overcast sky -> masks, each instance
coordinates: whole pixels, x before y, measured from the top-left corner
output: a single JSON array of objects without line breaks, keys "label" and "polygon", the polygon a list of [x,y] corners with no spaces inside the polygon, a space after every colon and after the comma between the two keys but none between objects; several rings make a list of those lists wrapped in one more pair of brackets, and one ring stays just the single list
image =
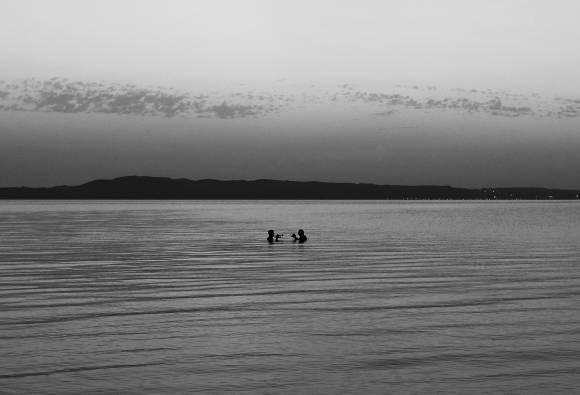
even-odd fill
[{"label": "overcast sky", "polygon": [[112,0],[90,1],[66,0],[3,0],[0,42],[4,78],[37,76],[147,83],[192,87],[220,82],[266,84],[281,78],[320,83],[396,83],[429,84],[463,87],[517,89],[558,93],[580,92],[580,52],[577,47],[580,40],[580,2],[573,0],[295,0]]},{"label": "overcast sky", "polygon": [[[202,0],[0,0],[3,18],[0,27],[0,79],[6,82],[0,89],[0,184],[50,185],[132,174],[193,177],[309,179],[411,184],[496,185],[534,185],[580,187],[574,174],[580,172],[580,162],[573,153],[579,147],[580,107],[580,0]],[[5,84],[33,77],[43,82],[53,77],[104,84],[97,91],[77,88],[78,97],[70,99],[57,92],[47,101],[46,85],[29,88],[28,98],[16,93],[24,87]],[[185,107],[166,107],[168,100],[182,100],[184,96],[149,91],[138,97],[130,89],[116,87],[112,83],[168,87],[195,97],[208,94],[209,101],[188,102]],[[156,111],[142,106],[146,95],[155,95]],[[384,92],[379,101],[363,92]],[[247,93],[264,95],[258,102]],[[200,150],[195,158],[187,149]],[[246,96],[234,96],[242,89]]]}]

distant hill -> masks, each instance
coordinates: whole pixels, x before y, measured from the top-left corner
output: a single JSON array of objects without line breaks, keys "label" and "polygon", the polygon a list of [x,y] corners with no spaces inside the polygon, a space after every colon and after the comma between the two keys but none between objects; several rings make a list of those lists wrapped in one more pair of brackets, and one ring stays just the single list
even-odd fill
[{"label": "distant hill", "polygon": [[580,191],[542,188],[510,188],[476,189],[456,188],[448,186],[413,186],[291,181],[267,180],[246,181],[242,180],[224,181],[207,179],[203,180],[174,179],[158,177],[128,176],[107,180],[96,180],[77,186],[57,186],[49,188],[39,188],[17,187],[0,188],[0,199],[282,199],[408,199],[412,200],[447,199],[455,200],[472,199],[477,200],[512,199],[579,199]]}]

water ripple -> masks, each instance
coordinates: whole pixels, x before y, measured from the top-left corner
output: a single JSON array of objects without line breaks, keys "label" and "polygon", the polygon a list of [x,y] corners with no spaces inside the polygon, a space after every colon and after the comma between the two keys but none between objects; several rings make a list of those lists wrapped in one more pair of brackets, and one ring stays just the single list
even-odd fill
[{"label": "water ripple", "polygon": [[[574,202],[461,203],[431,202],[150,202],[4,202],[0,203],[0,378],[7,393],[328,393],[571,393],[579,387],[580,355],[580,241],[580,205]],[[304,227],[310,240],[301,246],[286,239],[276,244],[265,243],[265,230],[272,228],[287,234]]]}]

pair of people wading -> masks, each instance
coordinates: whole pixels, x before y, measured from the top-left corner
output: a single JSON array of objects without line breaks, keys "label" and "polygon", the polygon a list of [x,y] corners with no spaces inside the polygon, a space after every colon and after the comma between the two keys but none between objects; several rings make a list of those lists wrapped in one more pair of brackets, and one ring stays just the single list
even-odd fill
[{"label": "pair of people wading", "polygon": [[[307,241],[307,238],[304,232],[304,230],[300,229],[299,229],[297,233],[298,233],[298,237],[294,232],[291,236],[292,237],[294,242],[298,241],[299,243],[303,243]],[[274,230],[269,230],[268,233],[267,241],[270,243],[278,242],[279,240],[283,235],[274,233]]]}]

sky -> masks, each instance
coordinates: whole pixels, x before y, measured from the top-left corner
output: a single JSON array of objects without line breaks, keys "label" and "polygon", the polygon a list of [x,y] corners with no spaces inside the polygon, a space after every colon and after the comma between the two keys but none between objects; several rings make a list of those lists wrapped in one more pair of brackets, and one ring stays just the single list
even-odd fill
[{"label": "sky", "polygon": [[358,0],[281,1],[277,0],[114,0],[94,2],[73,0],[2,0],[3,17],[0,33],[0,185],[47,185],[80,183],[95,179],[135,174],[195,178],[249,179],[262,178],[469,186],[508,185],[580,188],[577,178],[580,162],[573,153],[580,145],[580,50],[579,2],[574,0]]}]

